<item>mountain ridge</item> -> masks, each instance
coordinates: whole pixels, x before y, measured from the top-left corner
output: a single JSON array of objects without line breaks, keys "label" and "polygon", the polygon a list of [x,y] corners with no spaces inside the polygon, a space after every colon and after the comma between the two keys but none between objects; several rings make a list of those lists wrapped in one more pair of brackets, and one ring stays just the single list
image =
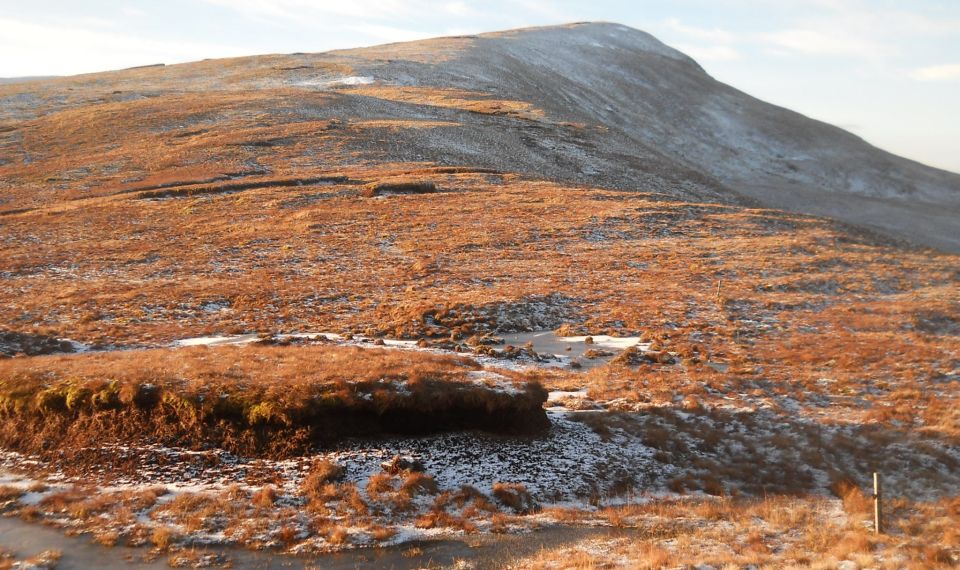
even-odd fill
[{"label": "mountain ridge", "polygon": [[[840,128],[764,102],[713,78],[693,59],[641,31],[618,24],[603,22],[529,28],[306,54],[256,56],[142,68],[6,86],[0,92],[0,121],[38,118],[80,105],[150,100],[162,94],[247,92],[262,95],[272,89],[327,94],[338,99],[327,114],[339,120],[439,120],[458,123],[458,128],[402,129],[391,133],[391,139],[354,141],[360,152],[377,154],[383,160],[477,165],[578,185],[662,192],[680,199],[758,205],[831,217],[922,245],[960,252],[960,176],[891,154]],[[21,102],[34,96],[32,85],[47,93],[45,111]],[[77,92],[89,95],[76,101]]]},{"label": "mountain ridge", "polygon": [[[521,35],[528,43],[540,33],[548,43],[560,44],[558,33],[564,34],[564,50],[570,51],[572,45],[625,49],[615,40],[634,51],[627,55],[635,59],[639,50],[648,59],[634,69],[633,77],[653,76],[654,81],[663,81],[663,75],[683,76],[683,82],[668,93],[692,94],[678,109],[677,100],[671,101],[673,108],[656,105],[656,92],[644,99],[648,116],[666,111],[674,122],[681,122],[692,112],[707,111],[705,119],[690,126],[687,133],[706,130],[701,137],[682,136],[676,145],[670,131],[634,136],[643,120],[629,121],[624,133],[634,141],[668,156],[671,161],[698,171],[740,196],[751,198],[767,206],[831,217],[955,252],[960,248],[960,230],[952,221],[960,207],[960,175],[894,155],[838,127],[762,101],[710,77],[694,60],[654,39],[652,35],[616,24],[601,23],[528,29],[477,36],[494,41]],[[727,129],[733,142],[754,140],[758,134],[772,136],[741,149],[710,136],[712,128],[723,135]],[[630,98],[622,96],[605,106],[622,114],[631,110]],[[505,81],[497,85],[485,85],[521,99],[524,93],[509,88],[512,82]],[[659,57],[670,65],[671,74],[661,73],[658,78],[654,61]],[[738,110],[748,107],[747,123],[729,122],[737,117],[729,109]],[[580,104],[569,106],[574,113],[590,108],[581,96]],[[604,119],[595,110],[587,119],[602,123]],[[782,150],[763,155],[772,142]],[[780,121],[794,132],[777,132]],[[618,61],[616,67],[627,68],[634,63]],[[614,37],[613,45],[603,45],[604,38]],[[712,90],[713,97],[703,98],[696,96]],[[548,55],[556,61],[558,50],[551,50]],[[570,41],[571,34],[580,38],[579,44]],[[462,66],[465,58],[459,58],[455,65]],[[824,152],[817,152],[818,145],[825,145]],[[828,168],[822,169],[818,163],[827,163]],[[811,168],[804,168],[804,163],[813,163]],[[610,91],[597,90],[602,96]]]}]

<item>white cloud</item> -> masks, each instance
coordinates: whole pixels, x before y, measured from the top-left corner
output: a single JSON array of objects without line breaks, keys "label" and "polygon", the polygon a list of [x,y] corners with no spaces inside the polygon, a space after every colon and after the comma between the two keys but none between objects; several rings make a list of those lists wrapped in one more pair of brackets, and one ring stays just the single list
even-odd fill
[{"label": "white cloud", "polygon": [[694,39],[726,44],[735,42],[736,37],[734,34],[726,30],[715,28],[709,29],[686,25],[676,18],[671,18],[666,21],[666,26],[670,29],[683,35]]},{"label": "white cloud", "polygon": [[10,77],[37,75],[68,75],[158,63],[173,63],[198,59],[198,54],[208,57],[223,57],[244,54],[245,50],[230,46],[178,40],[158,41],[99,28],[93,29],[31,23],[0,17],[0,53],[4,54],[3,74]]},{"label": "white cloud", "polygon": [[207,3],[238,12],[251,19],[258,20],[291,19],[296,17],[296,12],[291,10],[288,2],[280,3],[261,0],[203,0]]},{"label": "white cloud", "polygon": [[671,46],[700,62],[707,61],[731,61],[740,59],[741,55],[735,48],[727,45],[715,45],[707,46],[678,43],[673,43]]},{"label": "white cloud", "polygon": [[[316,2],[311,0],[203,0],[208,3],[239,12],[254,19],[305,21],[326,16],[334,16],[382,20],[394,20],[398,18],[433,12],[437,8],[431,8],[430,3],[422,1],[376,0],[357,0]],[[454,2],[445,7],[456,11],[458,3]]]},{"label": "white cloud", "polygon": [[869,38],[859,37],[852,34],[843,34],[813,29],[788,29],[781,31],[759,35],[761,39],[774,47],[776,51],[808,55],[849,56],[873,60],[889,54],[889,48]]},{"label": "white cloud", "polygon": [[738,37],[730,31],[718,28],[703,28],[682,23],[678,18],[669,18],[663,22],[663,27],[657,30],[665,38],[678,38],[674,41],[667,41],[670,45],[698,61],[705,62],[738,60],[742,54],[733,46],[744,38]]},{"label": "white cloud", "polygon": [[385,42],[399,42],[412,41],[429,38],[435,36],[436,34],[427,33],[395,27],[370,24],[363,24],[348,27],[352,30],[378,41]]},{"label": "white cloud", "polygon": [[912,78],[923,81],[943,81],[960,80],[960,64],[945,64],[941,65],[937,65],[922,67],[915,70],[910,74]]},{"label": "white cloud", "polygon": [[146,11],[135,6],[129,5],[123,5],[120,9],[121,13],[126,16],[133,18],[139,18],[147,16],[148,14]]},{"label": "white cloud", "polygon": [[71,21],[71,27],[90,28],[98,28],[109,29],[118,27],[116,21],[110,19],[91,16],[84,16],[82,17],[76,18]]},{"label": "white cloud", "polygon": [[445,2],[441,7],[441,11],[456,17],[473,17],[482,16],[482,14],[477,11],[465,2],[461,1]]}]

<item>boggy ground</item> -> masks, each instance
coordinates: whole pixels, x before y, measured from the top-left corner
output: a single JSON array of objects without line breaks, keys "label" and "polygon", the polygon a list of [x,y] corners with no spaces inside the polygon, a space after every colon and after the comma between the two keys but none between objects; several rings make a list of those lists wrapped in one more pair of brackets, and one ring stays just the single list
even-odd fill
[{"label": "boggy ground", "polygon": [[[479,344],[477,361],[434,348],[333,346],[327,339],[286,346],[238,345],[15,358],[4,362],[4,443],[33,453],[5,453],[2,492],[6,513],[92,535],[98,542],[149,546],[154,555],[170,552],[170,560],[203,556],[192,548],[212,543],[304,553],[393,545],[411,540],[527,531],[553,525],[601,525],[630,530],[622,537],[587,538],[514,563],[519,567],[662,567],[692,562],[727,565],[916,568],[950,566],[957,561],[958,448],[948,435],[859,419],[844,421],[816,412],[829,399],[822,394],[801,403],[775,393],[743,395],[748,407],[711,391],[683,396],[651,387],[645,397],[605,399],[601,378],[661,374],[684,365],[678,354],[631,347],[586,373],[540,362],[529,348],[519,355]],[[531,410],[542,402],[533,378],[558,388],[547,401],[549,430],[524,436],[464,432],[326,440],[287,430],[319,412],[310,406],[330,399],[338,412],[363,414],[367,403],[384,410],[422,403],[424,417],[457,398]],[[872,537],[867,526],[870,504],[862,490],[868,471],[881,469],[887,489],[886,535]],[[244,434],[265,435],[289,440],[276,447],[244,440]],[[257,452],[288,454],[287,460],[263,459]]]},{"label": "boggy ground", "polygon": [[[390,544],[416,537],[519,530],[541,524],[613,524],[639,527],[644,542],[572,545],[527,562],[544,566],[708,563],[712,564],[946,566],[957,563],[956,498],[960,488],[960,257],[901,246],[823,219],[733,204],[682,200],[661,192],[664,182],[640,177],[630,191],[576,184],[482,165],[424,159],[414,141],[440,137],[453,145],[467,120],[544,131],[533,137],[566,145],[590,126],[559,123],[531,105],[470,92],[349,83],[323,90],[264,85],[260,69],[237,63],[193,66],[195,85],[217,88],[203,96],[181,92],[183,77],[147,68],[114,79],[61,79],[47,92],[3,86],[0,241],[0,340],[3,413],[6,467],[19,473],[4,489],[7,512],[116,540],[140,541],[175,549],[201,539],[298,551]],[[542,415],[540,389],[491,389],[539,384],[553,392],[542,434],[506,437],[471,431],[344,441],[339,436],[372,432],[369,415],[331,440],[294,431],[309,401],[335,386],[336,404],[351,412],[405,400],[417,369],[428,371],[420,396],[460,394],[461,401]],[[483,335],[550,329],[566,334],[638,336],[645,346],[588,369],[544,366],[528,352],[497,354]],[[318,345],[169,348],[175,340],[202,335],[323,331],[421,341],[419,351]],[[867,537],[858,496],[874,470],[883,473],[892,502],[887,536]],[[343,62],[297,80],[336,81],[354,72]],[[490,425],[442,423],[433,431]],[[377,114],[353,121],[361,107]],[[395,455],[414,460],[394,468]]]},{"label": "boggy ground", "polygon": [[370,199],[338,192],[338,186],[253,189],[233,194],[145,201],[126,198],[94,206],[71,204],[54,216],[37,212],[4,217],[0,314],[11,331],[69,338],[96,347],[156,346],[200,334],[325,330],[463,342],[477,333],[564,328],[569,333],[637,334],[678,355],[680,366],[648,364],[635,371],[602,370],[592,374],[587,384],[604,398],[631,401],[722,397],[747,403],[766,397],[780,407],[789,401],[838,420],[875,419],[951,436],[957,435],[956,388],[960,314],[956,256],[896,248],[819,219],[735,207],[671,202],[642,193],[559,187],[555,184],[471,174],[433,176],[441,192]]},{"label": "boggy ground", "polygon": [[[955,256],[901,248],[820,219],[738,207],[677,202],[649,194],[571,187],[488,173],[416,174],[436,184],[439,192],[363,198],[356,185],[280,186],[216,194],[139,200],[127,195],[96,204],[67,203],[59,213],[28,212],[4,217],[3,316],[11,332],[72,339],[92,349],[164,346],[180,338],[209,334],[327,330],[423,340],[423,344],[471,352],[486,345],[468,342],[475,335],[562,327],[562,334],[636,334],[669,359],[626,358],[585,371],[534,367],[521,374],[553,390],[587,392],[566,405],[582,411],[583,432],[564,440],[579,451],[554,465],[559,478],[582,470],[582,457],[606,438],[619,454],[606,451],[569,494],[553,485],[537,486],[539,468],[564,456],[535,452],[506,458],[529,466],[502,478],[483,474],[468,481],[498,512],[434,506],[438,496],[461,493],[463,482],[435,466],[439,494],[422,495],[414,508],[378,515],[366,488],[377,463],[408,452],[430,458],[438,446],[360,444],[376,458],[328,491],[325,508],[346,510],[333,521],[359,517],[346,528],[305,518],[279,535],[275,523],[288,511],[267,509],[257,532],[223,534],[229,526],[259,517],[238,506],[236,521],[202,517],[192,523],[161,517],[143,527],[111,527],[120,537],[141,536],[175,548],[202,534],[238,544],[323,549],[379,544],[418,537],[522,528],[538,522],[493,499],[493,484],[523,484],[541,507],[571,500],[587,511],[638,492],[832,497],[831,485],[847,479],[866,489],[871,471],[878,468],[889,479],[891,496],[903,498],[908,519],[925,509],[912,501],[950,501],[958,490],[958,270]],[[900,565],[943,565],[958,549],[948,536],[919,533]],[[102,521],[63,515],[71,509],[52,500],[27,517]],[[281,507],[299,512],[311,499],[295,490],[278,494]],[[3,367],[43,370],[48,357],[16,357]],[[666,537],[652,543],[684,560],[699,560]],[[139,511],[107,492],[99,509]],[[220,477],[211,475],[198,489],[223,500]],[[776,566],[787,559],[773,538],[772,554],[758,558]],[[862,555],[876,556],[886,542],[861,544]],[[624,563],[643,554],[632,550],[620,558],[583,564]],[[175,481],[132,480],[135,490]],[[258,482],[241,489],[251,499],[265,484]],[[332,459],[350,469],[352,456]],[[301,474],[275,483],[295,485]],[[68,358],[98,358],[96,351]],[[805,561],[833,555],[824,550]],[[245,485],[245,476],[225,482]]]}]

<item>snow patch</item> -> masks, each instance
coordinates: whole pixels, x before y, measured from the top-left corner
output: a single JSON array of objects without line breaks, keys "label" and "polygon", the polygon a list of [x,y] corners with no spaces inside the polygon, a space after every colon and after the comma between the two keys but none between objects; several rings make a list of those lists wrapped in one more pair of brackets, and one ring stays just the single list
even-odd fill
[{"label": "snow patch", "polygon": [[343,86],[348,86],[367,85],[376,82],[375,78],[368,76],[349,76],[330,80],[316,80],[318,79],[300,81],[293,84],[296,86],[308,87],[329,88]]},{"label": "snow patch", "polygon": [[510,379],[500,374],[485,370],[480,370],[476,371],[471,371],[467,373],[467,377],[473,384],[482,386],[493,391],[511,395],[518,395],[523,393],[522,387]]},{"label": "snow patch", "polygon": [[640,345],[640,337],[615,337],[603,335],[589,337],[587,336],[557,337],[557,341],[571,343],[585,343],[587,338],[592,338],[594,347],[595,346],[620,350]]}]

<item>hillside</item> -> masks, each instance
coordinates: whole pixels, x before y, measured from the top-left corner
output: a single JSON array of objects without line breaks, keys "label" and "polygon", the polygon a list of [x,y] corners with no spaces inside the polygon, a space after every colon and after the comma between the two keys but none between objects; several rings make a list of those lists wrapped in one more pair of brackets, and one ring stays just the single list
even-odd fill
[{"label": "hillside", "polygon": [[[926,567],[960,562],[960,258],[956,216],[958,177],[889,155],[834,127],[768,105],[710,79],[695,62],[641,32],[613,24],[576,24],[314,54],[272,55],[137,69],[0,86],[0,503],[5,513],[92,536],[101,544],[147,545],[170,556],[237,555],[234,546],[311,556],[376,545],[401,567],[420,567],[456,540],[493,547],[453,550],[485,567],[635,567],[642,559],[652,565]],[[868,487],[873,471],[882,472],[888,491],[887,534],[870,535]]]},{"label": "hillside", "polygon": [[[839,129],[762,102],[710,78],[694,61],[642,32],[614,24],[577,24],[316,54],[278,55],[142,68],[2,87],[0,122],[5,210],[130,188],[130,180],[152,179],[162,170],[164,183],[186,183],[222,175],[254,179],[259,175],[336,169],[361,162],[422,162],[492,168],[550,180],[615,189],[662,192],[678,198],[731,203],[751,203],[834,217],[928,246],[956,252],[959,247],[960,175],[934,169],[886,153]],[[336,149],[328,146],[335,128]],[[320,153],[327,161],[310,160]]]}]

